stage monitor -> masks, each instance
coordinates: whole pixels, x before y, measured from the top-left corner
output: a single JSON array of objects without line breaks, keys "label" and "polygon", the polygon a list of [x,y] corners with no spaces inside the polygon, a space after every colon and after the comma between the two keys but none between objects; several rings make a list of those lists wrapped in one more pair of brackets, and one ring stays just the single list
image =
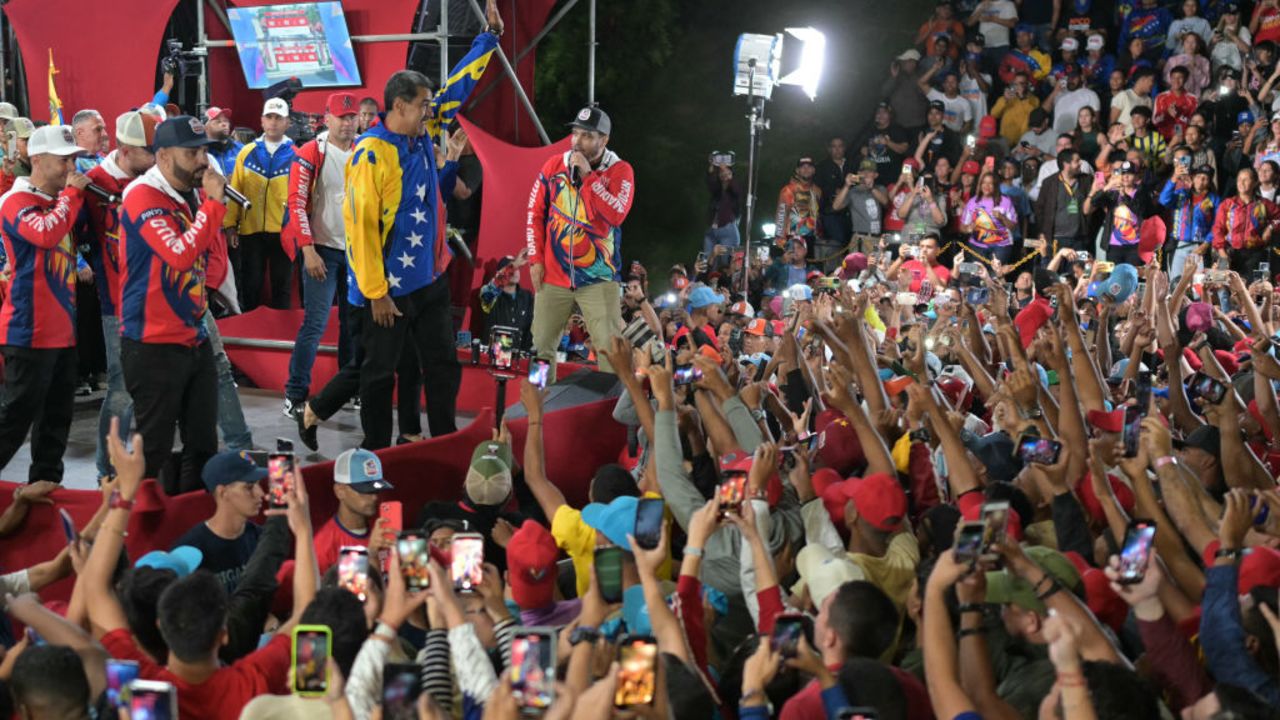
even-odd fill
[{"label": "stage monitor", "polygon": [[298,77],[304,88],[344,86],[358,86],[362,84],[341,3],[336,1],[228,8],[228,14],[236,47],[249,88],[261,90],[290,77]]}]

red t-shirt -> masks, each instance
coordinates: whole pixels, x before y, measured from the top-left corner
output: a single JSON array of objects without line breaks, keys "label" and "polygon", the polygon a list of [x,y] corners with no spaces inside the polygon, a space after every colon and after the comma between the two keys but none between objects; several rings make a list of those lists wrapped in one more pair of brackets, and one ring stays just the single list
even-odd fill
[{"label": "red t-shirt", "polygon": [[139,678],[173,683],[177,691],[180,717],[184,720],[238,720],[244,706],[260,694],[288,694],[288,673],[291,661],[291,642],[289,636],[277,634],[264,647],[226,667],[219,669],[202,684],[189,684],[152,660],[136,646],[127,629],[121,628],[108,633],[101,639],[102,644],[113,658],[132,660],[139,664]]},{"label": "red t-shirt", "polygon": [[370,539],[370,533],[367,529],[363,534],[355,534],[341,525],[336,515],[314,533],[314,545],[320,573],[324,573],[338,561],[341,547],[346,546],[354,546],[367,547]]},{"label": "red t-shirt", "polygon": [[[920,292],[922,284],[928,277],[926,266],[919,260],[914,259],[903,262],[901,269],[908,271],[911,275],[911,283],[910,288],[911,292]],[[941,264],[936,264],[931,267],[943,285],[949,283],[950,277],[950,270]],[[941,290],[937,287],[933,287],[934,291]]]},{"label": "red t-shirt", "polygon": [[1254,17],[1261,16],[1257,32],[1253,38],[1253,45],[1266,41],[1280,42],[1280,10],[1273,7],[1256,7]]},{"label": "red t-shirt", "polygon": [[[906,699],[906,716],[908,720],[933,720],[934,716],[927,690],[917,677],[899,667],[892,666],[888,667],[896,677]],[[779,720],[800,720],[825,717],[825,709],[821,695],[821,687],[817,681],[813,680],[784,704],[779,715]],[[837,673],[840,668],[832,668]]]}]

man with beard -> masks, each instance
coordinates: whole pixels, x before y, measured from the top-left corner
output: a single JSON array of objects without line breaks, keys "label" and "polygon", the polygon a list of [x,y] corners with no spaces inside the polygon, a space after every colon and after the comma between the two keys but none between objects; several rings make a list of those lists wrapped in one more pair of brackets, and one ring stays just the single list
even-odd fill
[{"label": "man with beard", "polygon": [[[121,357],[126,387],[133,400],[137,428],[144,439],[145,477],[158,477],[167,494],[175,494],[202,488],[201,470],[217,448],[218,384],[213,352],[203,320],[207,303],[205,280],[207,254],[226,214],[223,176],[210,170],[207,148],[212,142],[199,119],[179,115],[160,124],[155,135],[156,164],[127,188],[121,209]],[[176,425],[180,429],[183,445],[180,469],[168,468]]]},{"label": "man with beard", "polygon": [[793,176],[780,192],[777,206],[775,239],[781,245],[791,238],[798,237],[804,240],[807,245],[812,245],[820,232],[819,219],[822,191],[814,182],[816,168],[812,158],[806,156],[799,159]]},{"label": "man with beard", "polygon": [[69,126],[44,127],[32,134],[28,147],[32,165],[32,176],[16,179],[13,188],[0,199],[8,291],[0,311],[0,350],[4,358],[4,385],[0,393],[0,467],[6,466],[31,432],[29,483],[45,480],[60,484],[63,474],[63,457],[73,413],[76,370],[75,302],[76,260],[70,233],[82,203],[88,178],[74,171],[75,156],[80,153]]},{"label": "man with beard", "polygon": [[211,160],[215,161],[222,174],[229,177],[235,166],[236,159],[244,145],[231,136],[232,124],[232,118],[230,109],[215,107],[211,107],[204,111],[206,134],[215,141],[207,150]]}]

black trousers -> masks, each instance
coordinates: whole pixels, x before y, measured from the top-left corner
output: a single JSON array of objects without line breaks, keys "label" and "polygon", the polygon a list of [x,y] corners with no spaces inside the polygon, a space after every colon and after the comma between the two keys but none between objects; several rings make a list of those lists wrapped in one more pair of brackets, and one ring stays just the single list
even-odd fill
[{"label": "black trousers", "polygon": [[1127,246],[1116,246],[1115,245],[1107,247],[1107,260],[1116,264],[1125,263],[1129,264],[1137,268],[1142,268],[1144,264],[1140,257],[1137,245]]},{"label": "black trousers", "polygon": [[73,413],[77,366],[77,348],[39,349],[6,346],[0,349],[5,361],[4,374],[5,385],[0,392],[0,468],[6,466],[26,440],[27,434],[31,430],[31,463],[28,475],[28,482],[44,480],[60,483],[63,477],[63,460]]},{"label": "black trousers", "polygon": [[1272,255],[1270,246],[1247,250],[1232,249],[1228,250],[1230,269],[1238,273],[1246,284],[1253,283],[1252,277],[1260,262],[1269,262]]},{"label": "black trousers", "polygon": [[456,396],[460,385],[461,371],[454,347],[448,277],[446,273],[427,286],[393,300],[401,315],[390,328],[374,323],[370,304],[361,309],[363,324],[361,336],[364,358],[360,373],[361,419],[365,434],[364,447],[368,449],[386,448],[391,444],[391,406],[396,370],[406,346],[416,347],[426,399],[428,422],[431,437],[437,437],[455,431]]},{"label": "black trousers", "polygon": [[[217,452],[218,379],[210,343],[206,341],[194,347],[172,344],[141,343],[127,338],[121,338],[121,357],[126,387],[133,400],[135,423],[144,440],[145,476],[157,478],[167,494],[174,495],[204,488],[201,475],[205,462]],[[178,428],[183,445],[180,460],[175,463],[172,456],[175,424]]]},{"label": "black trousers", "polygon": [[293,265],[284,251],[279,233],[257,233],[239,237],[245,285],[243,291],[243,310],[247,312],[263,304],[263,286],[266,276],[270,278],[270,295],[265,302],[271,307],[277,309],[288,309],[290,305],[290,292],[293,276]]}]

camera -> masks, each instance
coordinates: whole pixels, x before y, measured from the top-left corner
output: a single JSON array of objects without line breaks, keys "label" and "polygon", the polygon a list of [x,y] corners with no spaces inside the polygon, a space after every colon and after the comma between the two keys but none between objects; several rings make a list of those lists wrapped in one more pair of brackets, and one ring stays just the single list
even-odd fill
[{"label": "camera", "polygon": [[203,58],[208,52],[202,49],[184,50],[181,41],[177,39],[170,39],[165,42],[168,53],[161,61],[163,71],[171,74],[178,78],[199,76],[202,68]]},{"label": "camera", "polygon": [[732,151],[725,152],[716,150],[711,152],[709,156],[710,165],[717,166],[733,167],[736,160],[736,154]]}]

